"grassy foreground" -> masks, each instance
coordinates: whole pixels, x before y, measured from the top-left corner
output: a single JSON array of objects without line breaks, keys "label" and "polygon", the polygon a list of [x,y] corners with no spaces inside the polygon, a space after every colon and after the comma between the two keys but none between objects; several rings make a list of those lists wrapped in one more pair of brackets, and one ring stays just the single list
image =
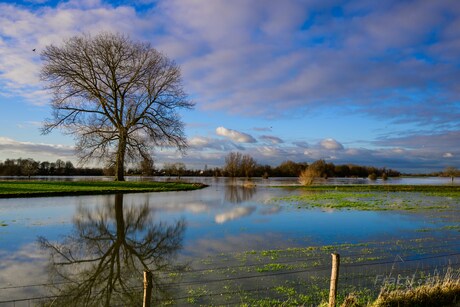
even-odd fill
[{"label": "grassy foreground", "polygon": [[[423,306],[434,306],[455,307],[460,306],[460,280],[455,280],[448,279],[444,280],[441,280],[432,285],[423,285],[414,289],[402,290],[387,290],[383,289],[376,301],[365,304],[359,303],[357,297],[352,294],[346,298],[344,302],[339,306],[344,307],[400,307]],[[324,303],[320,306],[327,306],[327,303]]]},{"label": "grassy foreground", "polygon": [[101,194],[124,193],[153,192],[180,191],[195,190],[205,187],[205,185],[197,183],[165,182],[127,182],[105,181],[78,181],[74,182],[52,181],[0,181],[0,198],[33,197],[63,196],[78,195],[90,195]]}]

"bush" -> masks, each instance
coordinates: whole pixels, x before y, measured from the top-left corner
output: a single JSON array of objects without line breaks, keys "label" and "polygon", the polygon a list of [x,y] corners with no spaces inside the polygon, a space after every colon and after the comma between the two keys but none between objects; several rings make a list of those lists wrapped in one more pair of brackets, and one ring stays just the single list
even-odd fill
[{"label": "bush", "polygon": [[298,180],[301,185],[309,185],[313,184],[314,180],[316,176],[316,172],[310,168],[306,168],[305,170],[301,171],[300,175]]},{"label": "bush", "polygon": [[369,175],[368,178],[373,181],[375,181],[377,179],[377,175],[374,173],[373,173]]}]

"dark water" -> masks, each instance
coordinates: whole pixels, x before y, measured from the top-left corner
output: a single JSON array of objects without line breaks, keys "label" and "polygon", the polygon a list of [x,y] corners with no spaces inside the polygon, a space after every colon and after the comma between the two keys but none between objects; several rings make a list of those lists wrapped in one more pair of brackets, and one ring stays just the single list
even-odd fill
[{"label": "dark water", "polygon": [[[290,179],[256,180],[256,187],[245,188],[242,180],[232,182],[226,179],[200,178],[210,187],[197,191],[93,196],[63,197],[22,199],[0,199],[0,302],[27,297],[39,297],[45,293],[43,284],[72,280],[77,284],[85,285],[81,278],[90,275],[93,283],[99,284],[108,278],[108,272],[114,271],[121,281],[127,281],[126,287],[136,287],[129,283],[131,276],[141,276],[143,270],[152,267],[173,268],[174,262],[181,258],[191,261],[225,253],[233,254],[242,251],[330,245],[336,244],[417,239],[426,235],[419,230],[453,225],[442,211],[428,214],[414,212],[299,209],[293,205],[270,201],[275,197],[290,195],[299,192],[270,186],[294,184]],[[66,289],[69,298],[81,289]],[[393,183],[411,184],[410,179],[399,179]],[[428,180],[444,184],[443,177]],[[137,298],[128,298],[125,304],[132,304]],[[341,183],[358,183],[355,181],[342,179]],[[435,232],[441,238],[449,234],[442,232]],[[37,301],[26,301],[24,307]],[[121,286],[116,283],[112,286],[117,289]],[[21,302],[15,302],[14,306],[20,306]],[[97,271],[100,266],[104,273]],[[452,220],[458,222],[458,216]]]}]

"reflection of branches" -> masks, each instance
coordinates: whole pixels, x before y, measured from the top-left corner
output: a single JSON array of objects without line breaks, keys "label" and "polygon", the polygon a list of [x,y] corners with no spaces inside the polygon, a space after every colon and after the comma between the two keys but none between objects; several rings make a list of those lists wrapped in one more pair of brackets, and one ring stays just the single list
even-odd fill
[{"label": "reflection of branches", "polygon": [[43,238],[38,238],[41,246],[50,251],[50,278],[55,282],[59,297],[59,302],[52,303],[61,306],[109,306],[111,301],[123,305],[141,305],[142,271],[149,270],[155,274],[153,278],[156,296],[168,296],[159,277],[160,271],[171,268],[173,257],[181,247],[185,225],[184,221],[179,221],[175,225],[153,224],[150,210],[147,204],[140,207],[132,206],[123,211],[123,195],[115,195],[115,204],[111,204],[91,210],[83,207],[78,208],[78,213],[74,220],[75,228],[73,233],[65,238],[61,244],[54,244]]},{"label": "reflection of branches", "polygon": [[233,203],[240,203],[244,201],[250,200],[253,196],[256,190],[254,187],[237,186],[237,185],[230,184],[225,186],[225,199],[230,202]]}]

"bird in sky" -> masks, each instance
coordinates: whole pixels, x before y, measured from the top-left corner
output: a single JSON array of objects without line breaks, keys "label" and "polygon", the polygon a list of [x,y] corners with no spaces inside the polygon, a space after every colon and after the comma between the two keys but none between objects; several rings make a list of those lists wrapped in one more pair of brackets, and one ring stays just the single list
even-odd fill
[{"label": "bird in sky", "polygon": [[31,51],[35,52],[37,50],[35,48]]}]

